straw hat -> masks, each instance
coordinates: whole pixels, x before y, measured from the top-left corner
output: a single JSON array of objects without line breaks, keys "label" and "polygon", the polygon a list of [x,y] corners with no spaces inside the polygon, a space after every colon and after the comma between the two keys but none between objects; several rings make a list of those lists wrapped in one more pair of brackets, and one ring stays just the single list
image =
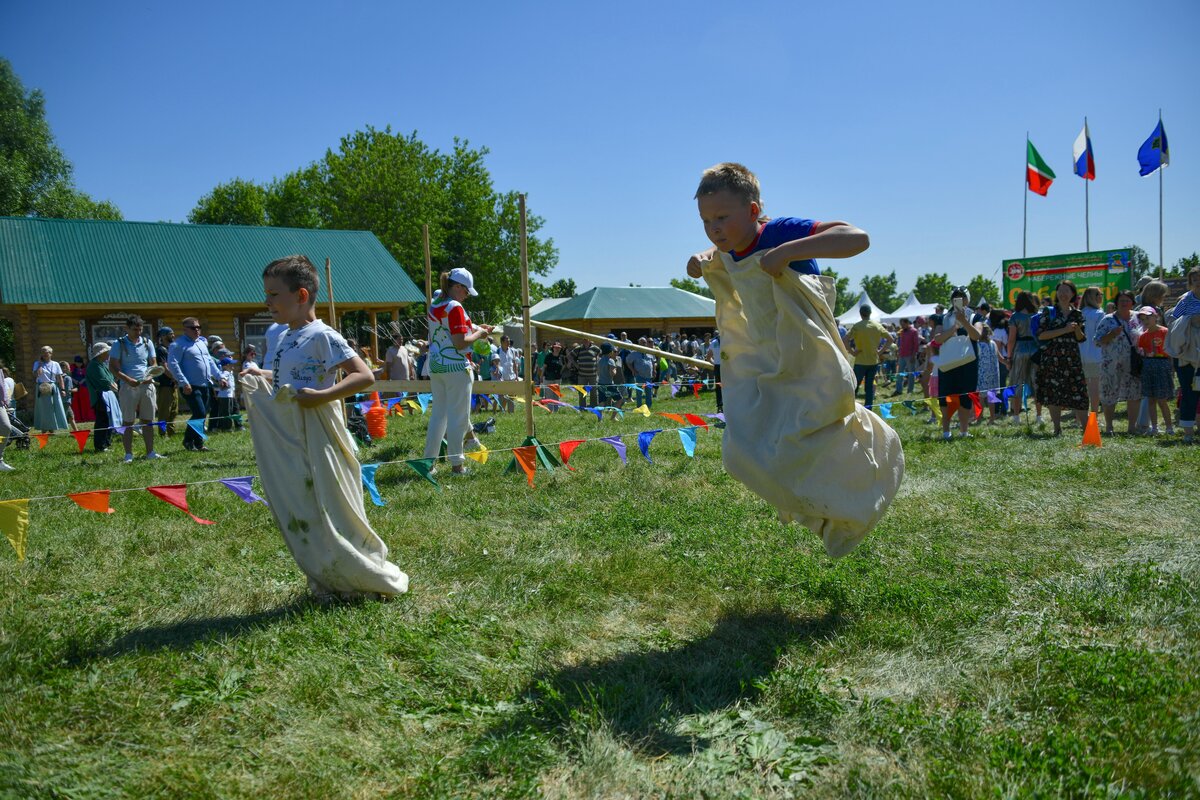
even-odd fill
[{"label": "straw hat", "polygon": [[90,352],[90,357],[92,360],[103,357],[107,353],[111,351],[111,346],[109,343],[102,341],[98,341],[92,345]]}]

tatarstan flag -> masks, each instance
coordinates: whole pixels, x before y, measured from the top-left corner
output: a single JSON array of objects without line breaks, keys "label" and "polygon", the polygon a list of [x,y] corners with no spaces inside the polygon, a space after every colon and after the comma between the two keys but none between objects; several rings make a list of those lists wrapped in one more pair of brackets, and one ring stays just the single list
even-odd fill
[{"label": "tatarstan flag", "polygon": [[1048,189],[1055,178],[1055,174],[1045,162],[1031,142],[1027,138],[1027,185],[1029,190],[1043,196],[1047,194]]}]

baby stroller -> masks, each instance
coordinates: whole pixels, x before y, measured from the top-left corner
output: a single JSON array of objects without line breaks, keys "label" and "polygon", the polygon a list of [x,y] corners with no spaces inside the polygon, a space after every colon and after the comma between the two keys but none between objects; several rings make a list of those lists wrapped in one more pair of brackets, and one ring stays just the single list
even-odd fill
[{"label": "baby stroller", "polygon": [[31,444],[31,440],[29,434],[29,429],[19,418],[14,408],[10,404],[8,407],[8,415],[13,431],[10,444],[18,449],[24,450],[28,450]]}]

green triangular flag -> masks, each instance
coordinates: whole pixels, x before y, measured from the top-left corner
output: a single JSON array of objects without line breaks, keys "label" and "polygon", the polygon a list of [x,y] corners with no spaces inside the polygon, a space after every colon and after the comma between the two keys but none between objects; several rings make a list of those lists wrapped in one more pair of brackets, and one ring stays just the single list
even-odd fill
[{"label": "green triangular flag", "polygon": [[424,459],[414,459],[405,461],[406,464],[436,487],[440,488],[440,484],[433,478],[431,473],[435,462],[434,458],[426,458]]}]

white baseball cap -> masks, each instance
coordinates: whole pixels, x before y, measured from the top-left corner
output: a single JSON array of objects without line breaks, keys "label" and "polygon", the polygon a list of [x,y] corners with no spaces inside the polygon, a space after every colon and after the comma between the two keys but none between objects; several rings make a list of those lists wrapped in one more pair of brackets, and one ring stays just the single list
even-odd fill
[{"label": "white baseball cap", "polygon": [[470,296],[478,296],[478,292],[473,288],[473,276],[466,268],[454,268],[449,273],[448,277],[450,281],[462,284],[466,287]]}]

